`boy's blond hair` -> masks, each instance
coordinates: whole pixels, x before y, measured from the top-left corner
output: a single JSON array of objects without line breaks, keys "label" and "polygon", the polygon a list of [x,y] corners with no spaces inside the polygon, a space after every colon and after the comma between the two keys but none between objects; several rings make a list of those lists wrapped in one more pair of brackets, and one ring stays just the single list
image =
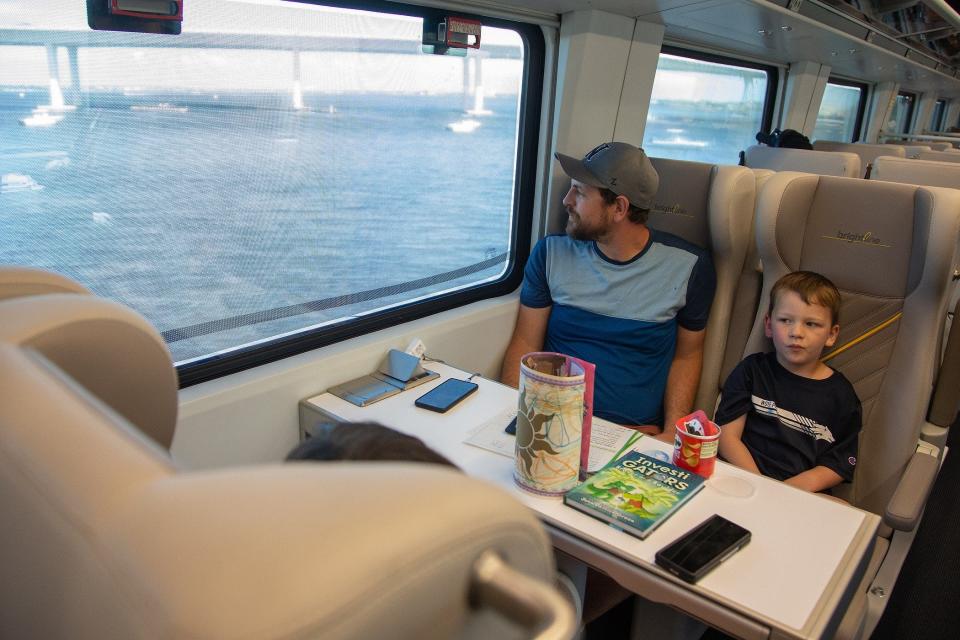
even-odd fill
[{"label": "boy's blond hair", "polygon": [[768,315],[772,316],[778,294],[783,291],[791,291],[799,295],[805,304],[816,304],[827,308],[831,315],[831,326],[838,324],[839,320],[841,297],[837,287],[828,279],[819,273],[808,271],[797,271],[785,275],[776,281],[770,292]]}]

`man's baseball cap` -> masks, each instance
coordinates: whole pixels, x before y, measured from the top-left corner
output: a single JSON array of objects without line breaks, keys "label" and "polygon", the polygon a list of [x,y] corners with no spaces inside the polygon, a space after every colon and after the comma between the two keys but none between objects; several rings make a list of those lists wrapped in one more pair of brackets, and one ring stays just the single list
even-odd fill
[{"label": "man's baseball cap", "polygon": [[602,143],[586,154],[582,161],[556,152],[555,156],[568,176],[578,181],[594,187],[605,188],[619,195],[625,196],[631,204],[641,209],[651,209],[659,184],[659,177],[643,149],[623,142]]}]

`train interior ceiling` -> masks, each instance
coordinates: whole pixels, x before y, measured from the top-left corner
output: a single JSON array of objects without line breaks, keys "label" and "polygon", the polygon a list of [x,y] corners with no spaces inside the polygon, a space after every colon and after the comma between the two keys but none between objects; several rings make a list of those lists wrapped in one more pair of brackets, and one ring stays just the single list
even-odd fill
[{"label": "train interior ceiling", "polygon": [[[469,0],[309,2],[305,0],[184,0],[182,35],[89,30],[83,0],[0,0],[0,225],[0,263],[55,271],[143,315],[165,338],[178,374],[176,426],[169,451],[178,469],[202,471],[281,461],[301,437],[298,402],[375,370],[387,352],[421,342],[427,358],[496,380],[516,320],[524,261],[538,239],[564,230],[568,180],[552,157],[555,151],[579,157],[601,142],[624,141],[644,147],[652,158],[734,166],[759,130],[797,129],[815,142],[960,146],[950,131],[960,124],[960,15],[944,0]],[[453,15],[480,20],[484,29],[479,49],[425,53],[437,23]]]}]

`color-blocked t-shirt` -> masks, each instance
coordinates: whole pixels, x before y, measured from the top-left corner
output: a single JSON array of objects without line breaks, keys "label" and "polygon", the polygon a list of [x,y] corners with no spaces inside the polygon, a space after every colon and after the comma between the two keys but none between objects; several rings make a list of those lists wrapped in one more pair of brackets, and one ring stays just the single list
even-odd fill
[{"label": "color-blocked t-shirt", "polygon": [[617,262],[603,255],[594,241],[575,240],[565,235],[547,236],[536,245],[526,266],[520,303],[533,308],[552,306],[543,349],[572,355],[596,364],[594,415],[623,424],[661,424],[663,396],[675,349],[677,325],[695,331],[705,329],[715,288],[715,275],[711,259],[705,251],[671,234],[651,229],[648,244],[638,255],[626,262]]},{"label": "color-blocked t-shirt", "polygon": [[750,452],[762,474],[782,481],[817,466],[830,468],[848,482],[852,480],[856,460],[862,417],[861,404],[851,384],[838,370],[828,378],[820,380],[798,376],[779,365],[775,352],[749,355],[731,373],[724,385],[722,398],[715,417],[717,424],[724,425],[746,414],[746,420],[741,440]]}]

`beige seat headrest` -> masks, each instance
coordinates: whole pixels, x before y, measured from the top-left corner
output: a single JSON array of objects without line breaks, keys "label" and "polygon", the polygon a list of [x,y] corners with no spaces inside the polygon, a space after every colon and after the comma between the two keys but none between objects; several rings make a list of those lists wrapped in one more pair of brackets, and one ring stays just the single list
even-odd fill
[{"label": "beige seat headrest", "polygon": [[130,309],[94,296],[71,293],[22,296],[0,300],[0,340],[34,349],[70,376],[88,391],[163,447],[169,449],[176,424],[178,382],[169,352],[163,339],[149,323]]}]

